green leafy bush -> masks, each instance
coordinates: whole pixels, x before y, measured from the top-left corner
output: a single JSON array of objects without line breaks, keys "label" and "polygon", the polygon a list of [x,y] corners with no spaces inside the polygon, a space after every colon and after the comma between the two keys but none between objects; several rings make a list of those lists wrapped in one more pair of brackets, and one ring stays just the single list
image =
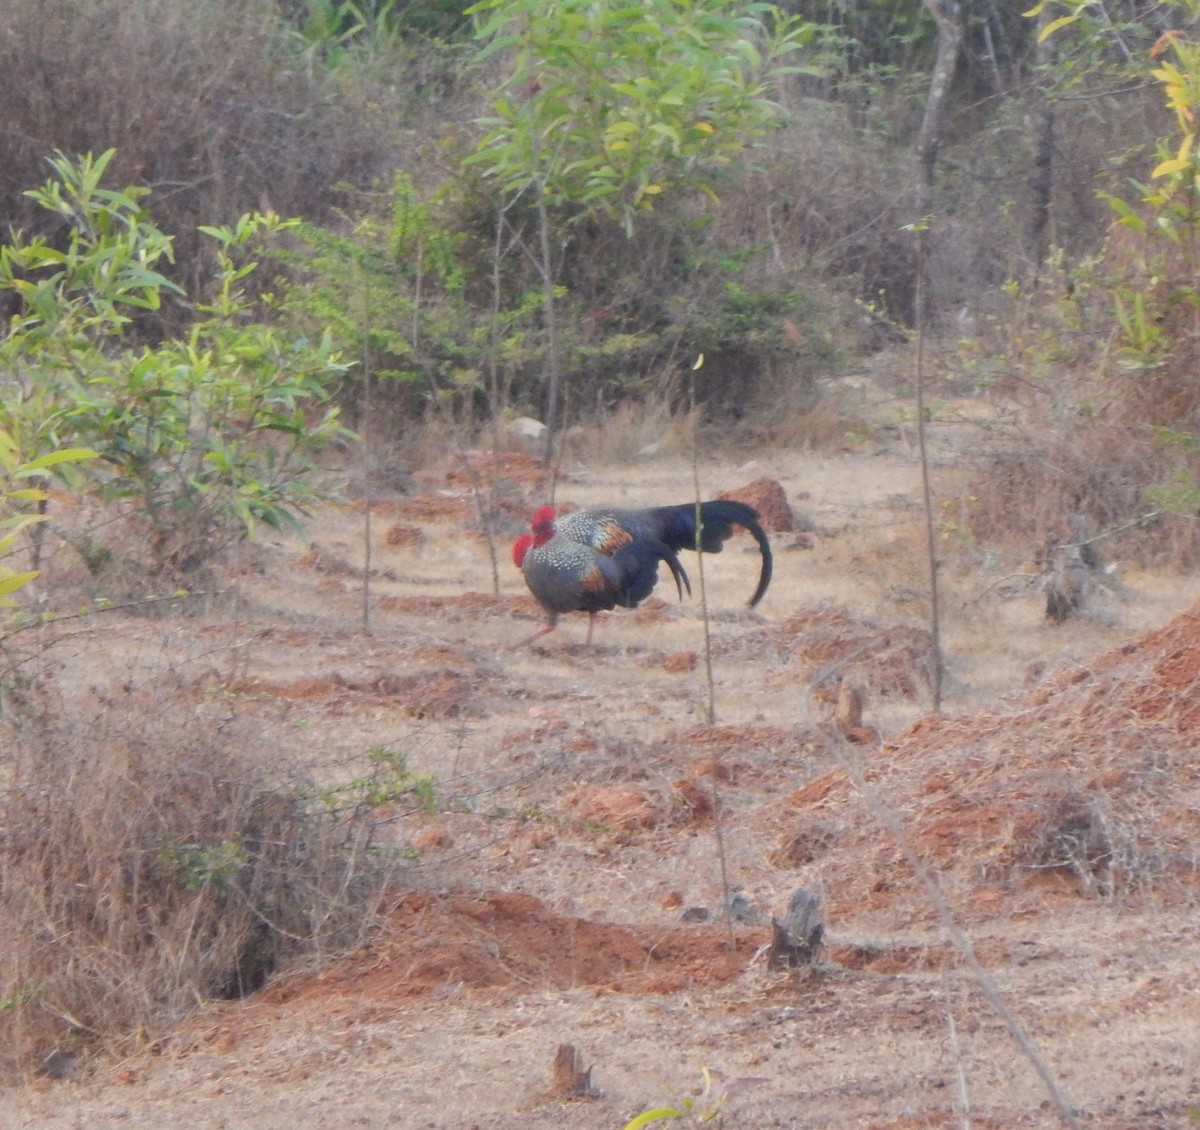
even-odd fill
[{"label": "green leafy bush", "polygon": [[[287,272],[283,313],[304,333],[327,326],[341,350],[366,362],[342,383],[349,410],[369,370],[378,404],[386,403],[397,429],[420,417],[435,397],[471,422],[483,415],[497,420],[509,411],[540,416],[544,407],[548,342],[539,272],[522,249],[535,239],[536,222],[527,210],[504,211],[491,184],[470,171],[422,192],[406,174],[396,173],[388,190],[370,198],[343,231],[303,222],[293,233],[300,244],[270,249]],[[572,394],[567,408],[574,422],[601,413],[628,398],[651,397],[679,407],[687,366],[698,351],[711,361],[697,396],[720,408],[735,400],[742,406],[786,383],[799,387],[809,374],[839,363],[829,297],[800,270],[767,270],[764,249],[731,247],[731,232],[669,199],[640,219],[636,240],[627,239],[619,220],[597,214],[586,224],[572,225],[565,211],[549,217],[562,241],[560,282],[555,288],[560,360]],[[785,338],[789,323],[800,346]]]},{"label": "green leafy bush", "polygon": [[257,316],[264,313],[244,285],[258,265],[249,255],[255,247],[293,225],[273,215],[248,214],[231,227],[201,228],[218,246],[214,299],[196,306],[186,337],[139,345],[151,328],[138,316],[158,310],[165,296],[183,294],[159,269],[170,261],[170,242],[138,204],[147,189],[110,190],[99,186],[113,152],[74,161],[59,153],[50,162],[57,176],[27,194],[70,223],[64,247],[18,235],[0,251],[0,290],[12,291],[21,305],[0,342],[0,369],[16,373],[35,394],[41,416],[37,425],[59,444],[87,445],[100,456],[92,477],[101,498],[123,502],[142,528],[154,565],[173,573],[186,573],[221,546],[252,531],[256,524],[300,529],[296,516],[316,493],[315,456],[328,442],[348,434],[329,402],[329,384],[346,370],[326,334],[314,340],[290,338]]}]

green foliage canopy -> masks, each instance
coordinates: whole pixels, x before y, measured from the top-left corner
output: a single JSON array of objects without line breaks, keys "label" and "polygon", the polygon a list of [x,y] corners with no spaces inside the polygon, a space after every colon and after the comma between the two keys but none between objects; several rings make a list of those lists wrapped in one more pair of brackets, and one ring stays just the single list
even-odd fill
[{"label": "green foliage canopy", "polygon": [[652,208],[655,196],[690,187],[715,197],[716,173],[770,126],[778,110],[771,96],[786,68],[782,61],[812,40],[816,26],[785,16],[769,4],[730,4],[721,0],[652,0],[634,5],[621,0],[483,0],[467,11],[479,19],[480,62],[502,53],[507,69],[474,161],[515,195],[536,188],[548,206],[571,205],[617,215],[630,232],[638,209]]}]

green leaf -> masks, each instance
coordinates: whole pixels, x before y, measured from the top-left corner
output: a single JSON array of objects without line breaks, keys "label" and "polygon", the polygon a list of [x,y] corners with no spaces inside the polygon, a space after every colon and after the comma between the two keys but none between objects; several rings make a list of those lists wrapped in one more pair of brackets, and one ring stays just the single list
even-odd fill
[{"label": "green leaf", "polygon": [[33,474],[65,462],[75,462],[99,457],[97,452],[89,448],[83,447],[61,449],[47,453],[25,463],[19,473],[23,475]]},{"label": "green leaf", "polygon": [[625,1125],[624,1130],[640,1130],[651,1123],[671,1118],[683,1118],[685,1112],[671,1108],[659,1108],[641,1113]]},{"label": "green leaf", "polygon": [[[1064,27],[1074,23],[1081,18],[1081,13],[1078,12],[1073,14],[1061,17],[1051,21],[1043,27],[1039,34],[1037,39],[1038,43],[1043,42],[1057,31]],[[1033,11],[1040,11],[1040,7]]]},{"label": "green leaf", "polygon": [[[0,597],[16,592],[38,576],[38,571],[11,572],[0,566]],[[11,601],[1,601],[6,605],[11,606]]]},{"label": "green leaf", "polygon": [[1173,175],[1186,170],[1190,165],[1190,160],[1183,158],[1174,158],[1169,160],[1162,162],[1153,169],[1151,173],[1152,178],[1156,178]]}]

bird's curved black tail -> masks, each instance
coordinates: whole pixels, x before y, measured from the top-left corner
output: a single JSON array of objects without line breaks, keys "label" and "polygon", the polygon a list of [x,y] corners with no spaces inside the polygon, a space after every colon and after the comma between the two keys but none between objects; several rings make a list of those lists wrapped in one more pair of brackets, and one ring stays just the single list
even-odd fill
[{"label": "bird's curved black tail", "polygon": [[753,536],[760,548],[761,564],[759,582],[747,605],[754,607],[766,593],[773,574],[773,559],[769,541],[759,521],[758,512],[751,506],[734,500],[718,499],[699,503],[700,533],[697,539],[696,524],[697,507],[695,502],[660,508],[662,541],[673,550],[692,549],[713,553],[720,552],[724,543],[732,534],[734,526],[741,526]]}]

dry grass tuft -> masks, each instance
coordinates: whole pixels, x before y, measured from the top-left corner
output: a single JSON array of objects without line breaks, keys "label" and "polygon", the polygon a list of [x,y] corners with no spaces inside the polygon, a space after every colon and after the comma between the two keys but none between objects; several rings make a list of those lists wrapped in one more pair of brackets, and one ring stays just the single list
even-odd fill
[{"label": "dry grass tuft", "polygon": [[693,413],[673,411],[665,401],[650,399],[643,404],[627,399],[588,425],[576,425],[567,429],[560,438],[563,467],[569,471],[576,464],[595,465],[627,464],[660,456],[677,455],[689,452],[694,428]]},{"label": "dry grass tuft", "polygon": [[845,448],[853,442],[855,435],[868,429],[862,406],[841,390],[831,390],[817,397],[808,389],[774,399],[761,409],[761,426],[771,443],[785,448],[816,452],[830,452]]},{"label": "dry grass tuft", "polygon": [[[5,909],[0,925],[0,1076],[20,1076],[57,1055],[73,1058],[99,1041],[109,1046],[139,1039],[208,998],[237,998],[255,990],[284,962],[356,943],[373,921],[388,868],[377,850],[380,828],[368,807],[330,804],[297,770],[280,770],[262,723],[225,696],[202,697],[165,664],[138,685],[78,688],[58,674],[48,655],[7,668],[5,712],[0,724],[0,901]],[[73,646],[98,655],[106,643],[100,631],[71,636]]]}]

